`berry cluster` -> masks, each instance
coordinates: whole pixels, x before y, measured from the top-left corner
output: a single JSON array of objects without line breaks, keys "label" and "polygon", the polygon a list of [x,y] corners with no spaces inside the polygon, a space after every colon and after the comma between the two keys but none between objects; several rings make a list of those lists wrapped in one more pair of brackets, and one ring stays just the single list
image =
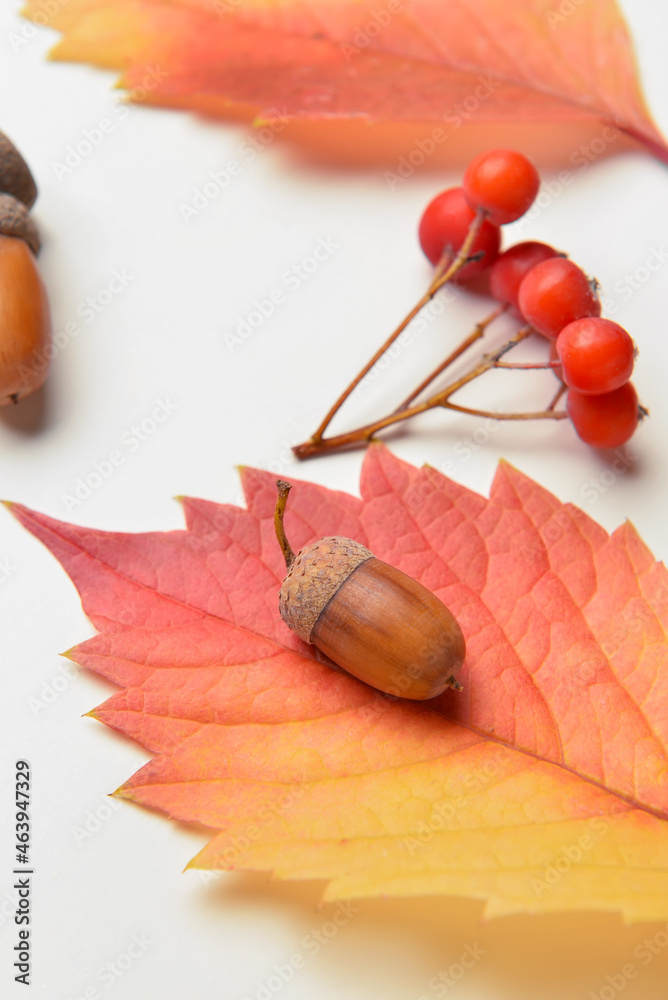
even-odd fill
[{"label": "berry cluster", "polygon": [[[629,379],[637,352],[629,333],[612,320],[602,318],[597,284],[564,254],[546,244],[534,241],[518,243],[501,253],[501,226],[519,219],[533,203],[541,183],[537,170],[521,152],[498,148],[480,155],[467,166],[461,186],[442,191],[426,207],[419,223],[419,242],[436,271],[427,292],[341,395],[311,438],[293,450],[301,458],[369,441],[380,430],[435,407],[497,419],[570,419],[581,440],[598,448],[615,448],[629,440],[645,412]],[[484,275],[498,307],[394,410],[386,416],[347,433],[325,438],[325,431],[345,400],[423,307],[449,280],[466,284]],[[459,389],[493,368],[551,368],[560,379],[560,388],[547,408],[536,413],[497,413],[457,405],[450,399]],[[484,334],[489,326],[502,313],[511,313],[522,325],[514,337],[494,352],[485,355],[464,374],[420,403],[419,396]],[[512,348],[535,332],[550,343],[550,359],[543,364],[513,364],[501,360]],[[557,410],[557,403],[567,391],[566,410]]]},{"label": "berry cluster", "polygon": [[500,239],[499,226],[517,220],[533,203],[539,187],[539,173],[524,155],[514,150],[500,149],[478,155],[467,168],[462,187],[449,189],[436,196],[425,209],[418,229],[422,250],[433,264],[450,259],[461,249],[478,211],[484,218],[468,251],[469,261],[457,273],[456,280],[465,281],[488,270],[490,290],[494,298],[545,337],[556,342],[556,355],[550,362],[568,388],[567,411],[579,436],[587,443],[602,448],[618,447],[631,437],[644,411],[639,407],[636,393],[630,382],[636,351],[629,333],[616,323],[600,317],[601,308],[596,286],[577,265],[549,245],[538,242],[522,242],[499,254]]}]

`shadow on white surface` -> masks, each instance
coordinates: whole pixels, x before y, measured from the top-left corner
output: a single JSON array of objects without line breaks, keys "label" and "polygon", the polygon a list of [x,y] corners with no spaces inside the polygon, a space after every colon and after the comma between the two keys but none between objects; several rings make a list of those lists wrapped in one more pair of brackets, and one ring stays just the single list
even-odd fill
[{"label": "shadow on white surface", "polygon": [[49,400],[49,387],[48,382],[15,405],[8,405],[0,408],[0,420],[5,427],[19,434],[28,435],[36,435],[48,429],[50,413]]}]

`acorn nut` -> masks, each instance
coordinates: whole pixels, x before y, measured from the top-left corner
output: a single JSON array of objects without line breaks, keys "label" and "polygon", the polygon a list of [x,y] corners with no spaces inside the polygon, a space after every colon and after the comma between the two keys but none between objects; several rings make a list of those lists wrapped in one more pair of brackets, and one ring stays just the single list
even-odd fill
[{"label": "acorn nut", "polygon": [[27,209],[31,208],[37,198],[37,188],[29,167],[10,139],[2,132],[0,132],[0,191],[12,195],[24,204]]},{"label": "acorn nut", "polygon": [[377,689],[389,694],[415,700],[429,699],[440,694],[449,686],[461,691],[456,676],[465,658],[465,641],[458,623],[446,606],[420,583],[394,567],[376,558],[366,547],[351,539],[339,536],[323,538],[304,547],[296,556],[286,537],[283,520],[291,484],[277,480],[278,496],[275,513],[275,532],[286,562],[287,574],[280,589],[279,610],[284,622],[303,640],[314,645],[347,672]]},{"label": "acorn nut", "polygon": [[18,401],[40,387],[46,377],[51,351],[51,325],[49,308],[45,290],[36,266],[33,254],[24,240],[18,236],[0,233],[0,406]]},{"label": "acorn nut", "polygon": [[9,236],[16,236],[25,241],[34,255],[37,256],[41,247],[41,243],[37,227],[24,204],[12,195],[0,193],[0,233]]},{"label": "acorn nut", "polygon": [[0,132],[0,406],[17,402],[40,387],[44,382],[52,353],[50,312],[45,291],[34,260],[40,249],[40,241],[37,228],[29,213],[37,195],[34,179],[22,156],[4,133]]}]

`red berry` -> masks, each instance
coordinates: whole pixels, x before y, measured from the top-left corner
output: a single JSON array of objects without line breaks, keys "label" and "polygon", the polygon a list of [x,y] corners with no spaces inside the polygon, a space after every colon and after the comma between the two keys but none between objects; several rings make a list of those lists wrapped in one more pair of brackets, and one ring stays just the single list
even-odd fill
[{"label": "red berry", "polygon": [[490,291],[494,298],[501,302],[519,310],[518,301],[519,286],[526,275],[534,266],[543,261],[557,255],[557,251],[548,245],[540,242],[530,241],[515,244],[499,256],[492,266],[490,273]]},{"label": "red berry", "polygon": [[[422,216],[419,227],[419,238],[422,249],[432,264],[436,265],[446,251],[454,256],[463,244],[475,214],[466,201],[462,188],[451,188],[440,193],[429,203]],[[482,252],[483,257],[464,266],[458,274],[458,278],[470,278],[485,271],[497,257],[500,243],[500,234],[498,228],[485,219],[471,250],[471,254]]]},{"label": "red berry", "polygon": [[600,303],[585,273],[571,261],[562,257],[555,257],[538,264],[530,270],[520,285],[518,300],[521,313],[528,323],[546,337],[556,338],[564,327],[575,320],[585,317],[600,315]]},{"label": "red berry", "polygon": [[538,172],[531,162],[520,152],[509,149],[497,149],[480,154],[469,165],[464,175],[463,188],[467,199],[472,207],[485,209],[491,222],[500,225],[514,221],[525,213],[535,199],[540,183]]},{"label": "red berry", "polygon": [[562,365],[564,383],[584,394],[608,393],[627,383],[633,370],[635,350],[633,341],[627,331],[618,324],[608,319],[588,317],[571,322],[560,333],[556,342],[557,353]]},{"label": "red berry", "polygon": [[627,383],[611,392],[599,395],[589,395],[570,389],[568,393],[566,408],[577,433],[582,440],[597,448],[615,448],[627,442],[633,434],[637,426],[640,416],[637,394],[631,382]]}]

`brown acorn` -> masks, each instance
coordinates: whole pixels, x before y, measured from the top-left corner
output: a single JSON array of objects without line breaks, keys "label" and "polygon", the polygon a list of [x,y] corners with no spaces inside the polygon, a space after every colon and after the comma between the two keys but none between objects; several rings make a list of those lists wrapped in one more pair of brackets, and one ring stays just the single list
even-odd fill
[{"label": "brown acorn", "polygon": [[0,192],[11,194],[25,205],[27,209],[31,208],[37,198],[37,190],[35,182],[30,170],[22,156],[11,141],[4,133],[0,132]]},{"label": "brown acorn", "polygon": [[38,388],[45,381],[50,355],[51,321],[46,293],[37,269],[33,254],[24,240],[18,236],[3,234],[0,228],[0,405],[15,403]]},{"label": "brown acorn", "polygon": [[0,193],[0,233],[9,236],[17,236],[26,242],[35,256],[37,256],[41,247],[41,243],[37,227],[24,204],[19,200],[10,194]]},{"label": "brown acorn", "polygon": [[277,480],[278,496],[275,514],[275,530],[288,570],[279,594],[279,610],[284,622],[306,642],[313,644],[347,672],[377,689],[389,694],[415,700],[431,699],[449,687],[462,689],[455,678],[465,658],[465,640],[456,619],[444,604],[420,583],[394,567],[378,559],[364,546],[354,540],[339,536],[323,538],[305,547],[295,556],[285,534],[283,519],[291,484]]}]

